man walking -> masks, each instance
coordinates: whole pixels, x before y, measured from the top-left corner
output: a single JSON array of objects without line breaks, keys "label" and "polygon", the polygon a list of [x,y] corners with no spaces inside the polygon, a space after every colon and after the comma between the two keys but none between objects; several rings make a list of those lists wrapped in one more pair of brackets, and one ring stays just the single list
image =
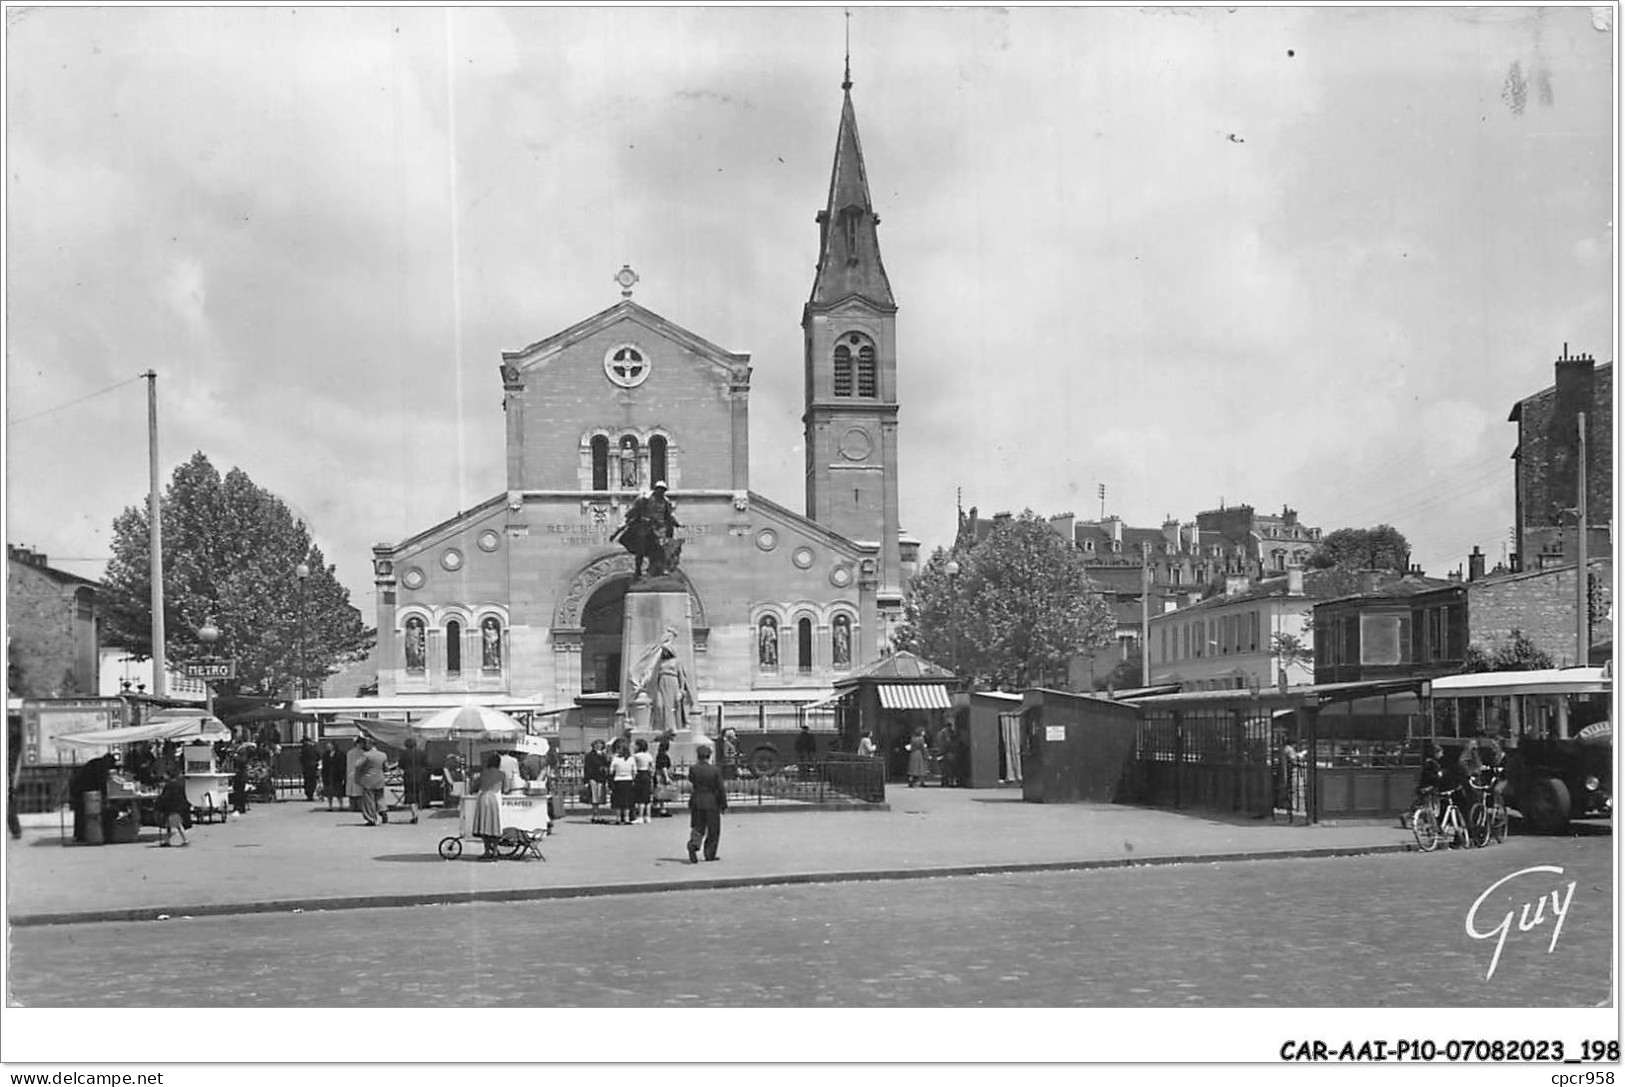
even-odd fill
[{"label": "man walking", "polygon": [[701,745],[695,750],[696,763],[689,771],[691,790],[689,801],[691,830],[687,846],[688,859],[691,864],[698,863],[698,855],[703,840],[705,860],[716,861],[721,830],[721,814],[727,810],[727,797],[721,772],[711,761],[712,749],[707,745]]},{"label": "man walking", "polygon": [[370,738],[363,736],[357,743],[362,752],[357,762],[355,773],[363,817],[368,826],[374,826],[380,821],[388,823],[387,807],[380,809],[385,783],[384,773],[386,758],[382,751],[377,749]]}]

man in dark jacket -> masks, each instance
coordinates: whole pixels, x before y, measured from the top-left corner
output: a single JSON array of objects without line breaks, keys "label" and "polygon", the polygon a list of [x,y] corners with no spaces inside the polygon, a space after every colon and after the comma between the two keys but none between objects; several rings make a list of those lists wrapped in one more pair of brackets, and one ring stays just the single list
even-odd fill
[{"label": "man in dark jacket", "polygon": [[806,780],[811,777],[813,764],[816,758],[817,743],[808,725],[802,724],[794,746],[798,769],[798,775],[801,780]]},{"label": "man in dark jacket", "polygon": [[691,790],[689,801],[691,833],[686,847],[690,864],[698,862],[698,854],[703,840],[705,860],[716,861],[721,831],[721,814],[727,810],[727,797],[721,771],[711,763],[712,748],[702,745],[696,749],[695,755],[697,762],[689,771]]},{"label": "man in dark jacket", "polygon": [[314,801],[321,765],[321,756],[313,741],[308,737],[301,740],[299,758],[304,790],[307,801]]}]

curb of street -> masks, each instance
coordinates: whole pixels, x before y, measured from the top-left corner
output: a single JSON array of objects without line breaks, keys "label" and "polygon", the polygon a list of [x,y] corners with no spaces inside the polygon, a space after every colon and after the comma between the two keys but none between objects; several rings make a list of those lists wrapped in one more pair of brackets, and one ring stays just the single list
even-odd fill
[{"label": "curb of street", "polygon": [[1330,858],[1416,851],[1411,843],[1395,844],[1069,861],[945,866],[915,869],[886,869],[652,881],[618,884],[586,884],[552,887],[506,888],[481,891],[386,894],[290,900],[37,913],[11,916],[8,923],[14,927],[185,919],[197,917],[462,904],[480,902],[509,902],[810,884],[928,879],[941,877],[1080,871],[1227,862]]}]

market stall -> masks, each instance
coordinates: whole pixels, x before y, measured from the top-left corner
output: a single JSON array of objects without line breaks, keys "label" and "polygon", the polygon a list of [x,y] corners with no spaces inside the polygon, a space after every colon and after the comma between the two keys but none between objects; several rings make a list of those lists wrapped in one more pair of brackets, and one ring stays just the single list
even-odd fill
[{"label": "market stall", "polygon": [[[229,738],[229,731],[217,718],[203,711],[188,709],[167,709],[154,712],[147,722],[139,725],[59,736],[56,741],[90,749],[110,749],[167,740],[181,746],[182,768],[189,800],[196,808],[216,807],[224,811],[231,775],[218,773],[212,742]],[[97,794],[95,801],[100,811],[110,812],[112,833],[106,837],[113,841],[134,841],[143,819],[143,806],[156,798],[156,790],[145,790],[120,775],[110,775],[105,796]]]},{"label": "market stall", "polygon": [[408,722],[354,718],[349,721],[383,746],[400,751],[409,737],[424,745],[430,741],[459,741],[464,746],[462,787],[459,791],[459,838],[468,837],[475,797],[465,786],[468,779],[478,780],[478,769],[488,751],[502,751],[508,780],[501,800],[503,826],[545,831],[548,825],[548,791],[544,775],[523,772],[521,761],[541,765],[551,746],[545,738],[529,734],[520,722],[499,711],[475,703],[444,710],[422,719]]}]

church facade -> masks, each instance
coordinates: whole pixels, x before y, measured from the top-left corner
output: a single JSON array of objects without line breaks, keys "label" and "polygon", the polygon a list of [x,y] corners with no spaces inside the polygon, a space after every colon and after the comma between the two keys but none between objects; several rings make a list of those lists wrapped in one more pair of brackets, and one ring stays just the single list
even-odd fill
[{"label": "church facade", "polygon": [[752,491],[749,470],[750,358],[725,349],[632,301],[635,273],[621,269],[621,302],[500,359],[506,430],[506,489],[481,504],[399,542],[374,546],[379,695],[450,694],[535,697],[557,705],[620,689],[624,600],[633,576],[633,557],[613,538],[633,501],[662,479],[675,506],[683,546],[678,575],[690,598],[695,683],[701,702],[770,692],[778,702],[814,701],[836,681],[881,657],[901,616],[903,589],[917,562],[917,545],[903,539],[898,521],[896,305],[884,271],[848,78],[826,206],[819,214],[819,267],[803,314],[806,476],[804,513]]}]

